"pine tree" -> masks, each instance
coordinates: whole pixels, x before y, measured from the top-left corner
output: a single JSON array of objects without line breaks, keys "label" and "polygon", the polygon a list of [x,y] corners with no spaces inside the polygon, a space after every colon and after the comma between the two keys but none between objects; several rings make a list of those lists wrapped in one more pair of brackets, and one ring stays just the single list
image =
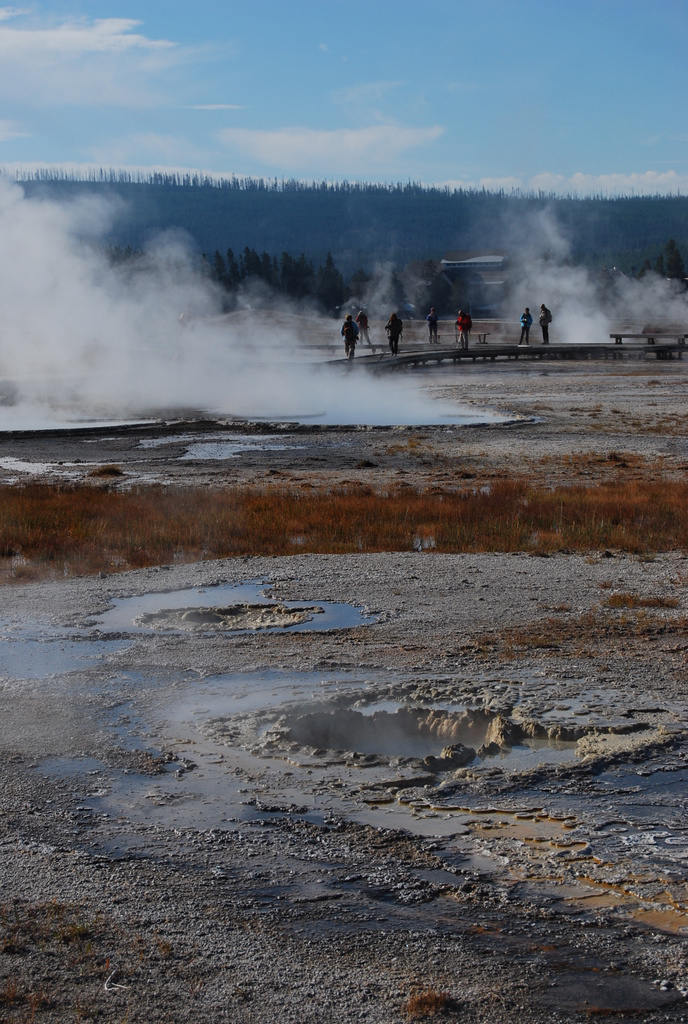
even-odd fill
[{"label": "pine tree", "polygon": [[260,263],[261,261],[261,267],[260,274],[264,281],[269,284],[273,284],[272,273],[272,257],[265,251],[262,252]]},{"label": "pine tree", "polygon": [[316,275],[315,292],[317,299],[326,311],[333,314],[342,304],[346,296],[346,291],[343,277],[336,267],[331,252],[328,251],[324,267],[320,266]]},{"label": "pine tree", "polygon": [[212,273],[215,280],[221,285],[226,288],[228,287],[228,282],[226,266],[221,253],[216,249],[213,256],[212,267]]},{"label": "pine tree", "polygon": [[239,268],[233,252],[232,248],[228,248],[226,255],[226,261],[228,284],[231,289],[237,287],[241,279]]},{"label": "pine tree", "polygon": [[312,294],[314,287],[314,269],[313,265],[302,252],[294,267],[294,291],[293,293],[296,298],[303,298],[309,294]]},{"label": "pine tree", "polygon": [[366,286],[370,280],[370,274],[369,274],[361,268],[358,268],[352,275],[349,282],[349,288],[352,294],[356,296],[362,296],[365,292]]},{"label": "pine tree", "polygon": [[243,252],[242,256],[244,272],[244,276],[249,277],[261,277],[261,258],[256,251],[246,246]]},{"label": "pine tree", "polygon": [[294,261],[292,257],[288,252],[283,251],[280,262],[280,275],[279,279],[281,290],[287,294],[293,294],[294,282]]},{"label": "pine tree", "polygon": [[665,250],[665,255],[666,277],[683,281],[686,279],[686,272],[684,263],[675,240],[671,239],[666,245]]}]

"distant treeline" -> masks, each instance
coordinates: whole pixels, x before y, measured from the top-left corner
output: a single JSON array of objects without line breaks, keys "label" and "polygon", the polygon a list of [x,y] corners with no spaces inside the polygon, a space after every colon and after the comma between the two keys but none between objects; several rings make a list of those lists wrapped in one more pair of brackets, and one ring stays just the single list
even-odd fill
[{"label": "distant treeline", "polygon": [[210,259],[205,253],[202,258],[204,272],[226,290],[229,296],[235,296],[237,291],[249,283],[263,282],[273,290],[297,301],[307,298],[314,299],[324,312],[333,313],[340,308],[349,293],[342,274],[335,265],[332,254],[328,252],[324,263],[317,268],[303,253],[297,258],[284,251],[279,260],[266,252],[260,253],[246,246],[236,259],[232,248],[228,249],[225,256],[217,249]]},{"label": "distant treeline", "polygon": [[259,253],[303,252],[314,265],[324,265],[329,252],[345,275],[386,262],[400,268],[414,260],[439,260],[447,251],[494,248],[514,250],[532,229],[534,216],[551,213],[570,248],[570,261],[593,268],[613,267],[636,275],[648,260],[653,268],[669,237],[675,240],[680,251],[688,252],[688,197],[562,197],[540,192],[496,191],[427,187],[417,183],[380,184],[318,182],[238,177],[219,178],[198,174],[136,174],[104,169],[79,176],[48,168],[31,174],[19,182],[29,196],[40,194],[67,199],[90,193],[125,200],[107,241],[119,247],[146,248],[154,235],[169,230],[185,231],[197,253],[240,252],[246,246]]}]

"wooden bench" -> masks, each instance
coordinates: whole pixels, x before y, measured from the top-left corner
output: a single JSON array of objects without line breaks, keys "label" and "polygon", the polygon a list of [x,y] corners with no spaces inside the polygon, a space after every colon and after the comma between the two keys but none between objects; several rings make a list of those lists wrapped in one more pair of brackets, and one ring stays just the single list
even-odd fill
[{"label": "wooden bench", "polygon": [[656,339],[676,341],[681,346],[685,346],[688,334],[682,334],[658,332],[651,333],[623,333],[615,332],[608,335],[615,340],[615,344],[622,344],[623,339],[641,339],[652,345],[656,344]]},{"label": "wooden bench", "polygon": [[[475,332],[477,335],[479,344],[487,344],[486,340],[490,332]],[[459,333],[457,330],[455,333],[455,341],[458,346],[459,340]],[[470,339],[470,331],[469,333],[469,341]]]}]

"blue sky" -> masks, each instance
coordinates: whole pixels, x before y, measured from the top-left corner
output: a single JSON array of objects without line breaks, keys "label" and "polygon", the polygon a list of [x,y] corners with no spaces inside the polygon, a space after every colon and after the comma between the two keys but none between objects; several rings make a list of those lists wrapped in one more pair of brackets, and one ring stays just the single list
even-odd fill
[{"label": "blue sky", "polygon": [[688,0],[435,0],[430,4],[411,0],[138,0],[40,0],[0,10],[0,166],[10,169],[49,165],[187,169],[217,173],[307,179],[390,181],[625,194],[688,191]]}]

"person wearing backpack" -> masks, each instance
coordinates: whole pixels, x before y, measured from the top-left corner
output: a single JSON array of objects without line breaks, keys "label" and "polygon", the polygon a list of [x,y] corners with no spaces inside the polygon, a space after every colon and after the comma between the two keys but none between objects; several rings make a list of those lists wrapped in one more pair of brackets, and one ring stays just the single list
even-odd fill
[{"label": "person wearing backpack", "polygon": [[460,309],[456,321],[456,342],[462,350],[468,350],[469,333],[472,328],[472,320],[469,313]]},{"label": "person wearing backpack", "polygon": [[355,318],[355,322],[359,328],[359,334],[371,349],[373,348],[369,335],[369,322],[366,313],[362,310],[360,310]]},{"label": "person wearing backpack", "polygon": [[549,325],[552,321],[553,318],[550,310],[546,307],[545,303],[540,305],[539,324],[542,331],[542,344],[549,344]]},{"label": "person wearing backpack", "polygon": [[358,325],[354,322],[351,312],[346,316],[340,332],[344,339],[346,356],[348,360],[353,360],[355,349],[359,331]]},{"label": "person wearing backpack", "polygon": [[389,345],[391,353],[396,356],[398,352],[399,339],[403,330],[403,323],[396,313],[392,312],[385,328],[388,336]]}]

